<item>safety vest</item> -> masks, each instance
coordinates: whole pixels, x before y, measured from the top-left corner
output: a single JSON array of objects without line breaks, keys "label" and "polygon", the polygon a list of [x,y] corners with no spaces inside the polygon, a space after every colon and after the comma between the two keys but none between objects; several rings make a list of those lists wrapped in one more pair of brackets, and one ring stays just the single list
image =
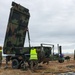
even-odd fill
[{"label": "safety vest", "polygon": [[0,50],[0,61],[2,58],[2,50]]},{"label": "safety vest", "polygon": [[0,50],[1,53],[3,51],[1,50]]},{"label": "safety vest", "polygon": [[30,60],[38,60],[36,49],[31,49],[30,54]]}]

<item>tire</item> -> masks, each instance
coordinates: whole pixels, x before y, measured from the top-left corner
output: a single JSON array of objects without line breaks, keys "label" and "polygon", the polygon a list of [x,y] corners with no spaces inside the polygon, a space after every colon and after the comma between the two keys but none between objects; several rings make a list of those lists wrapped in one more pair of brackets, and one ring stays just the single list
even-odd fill
[{"label": "tire", "polygon": [[19,63],[18,59],[13,59],[12,62],[12,68],[14,69],[18,69],[19,67]]},{"label": "tire", "polygon": [[65,60],[60,58],[58,61],[59,63],[63,63],[64,61]]}]

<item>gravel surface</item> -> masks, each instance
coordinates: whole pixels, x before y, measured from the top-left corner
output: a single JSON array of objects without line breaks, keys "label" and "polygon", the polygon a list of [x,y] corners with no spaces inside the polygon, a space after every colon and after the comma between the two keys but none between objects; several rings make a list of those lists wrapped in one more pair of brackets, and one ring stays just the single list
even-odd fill
[{"label": "gravel surface", "polygon": [[27,70],[17,69],[12,69],[11,67],[11,63],[10,61],[9,65],[7,69],[4,69],[5,65],[5,61],[3,59],[2,67],[0,69],[0,75],[75,75],[75,60],[71,59],[70,61],[66,61],[63,63],[58,63],[58,61],[51,61],[50,60],[49,65],[40,63],[39,65],[39,69],[34,71],[33,73],[27,66]]}]

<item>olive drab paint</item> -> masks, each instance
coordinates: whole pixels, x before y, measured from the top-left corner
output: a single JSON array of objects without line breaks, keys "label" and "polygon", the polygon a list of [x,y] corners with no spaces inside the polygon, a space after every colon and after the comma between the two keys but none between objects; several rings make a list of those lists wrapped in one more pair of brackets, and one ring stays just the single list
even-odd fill
[{"label": "olive drab paint", "polygon": [[[22,6],[21,5],[14,2],[12,2],[12,6],[10,12],[8,23],[6,31],[5,40],[4,39],[3,52],[4,54],[13,54],[18,55],[29,54],[30,53],[30,49],[33,48],[31,46],[27,47],[24,47],[25,37],[26,37],[26,33],[27,31],[29,37],[28,26],[30,15],[29,10],[26,8]],[[51,59],[47,59],[45,58],[49,58],[51,53],[53,52],[51,52],[52,48],[51,47],[39,46],[33,46],[36,48],[38,57],[38,62],[41,63],[43,61],[48,61]],[[29,59],[30,55],[26,55],[28,56],[24,59],[27,61],[29,61]],[[30,40],[30,37],[27,38]],[[11,56],[13,55],[9,55]],[[30,41],[29,42],[30,44]]]},{"label": "olive drab paint", "polygon": [[12,2],[12,6],[10,12],[8,23],[5,37],[3,49],[3,53],[6,54],[15,54],[13,53],[19,54],[22,49],[23,49],[26,35],[26,31],[28,30],[28,24],[30,16],[29,10],[26,8],[22,6],[21,5],[14,2]]}]

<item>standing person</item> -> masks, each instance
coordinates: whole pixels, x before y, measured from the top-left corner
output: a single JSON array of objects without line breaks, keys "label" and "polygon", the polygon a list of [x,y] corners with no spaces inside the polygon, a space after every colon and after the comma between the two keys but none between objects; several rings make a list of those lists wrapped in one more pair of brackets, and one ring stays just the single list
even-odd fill
[{"label": "standing person", "polygon": [[2,64],[2,47],[0,45],[0,68]]},{"label": "standing person", "polygon": [[32,71],[33,71],[33,70],[38,68],[38,57],[37,53],[36,48],[32,47],[32,49],[30,51],[30,67]]}]

